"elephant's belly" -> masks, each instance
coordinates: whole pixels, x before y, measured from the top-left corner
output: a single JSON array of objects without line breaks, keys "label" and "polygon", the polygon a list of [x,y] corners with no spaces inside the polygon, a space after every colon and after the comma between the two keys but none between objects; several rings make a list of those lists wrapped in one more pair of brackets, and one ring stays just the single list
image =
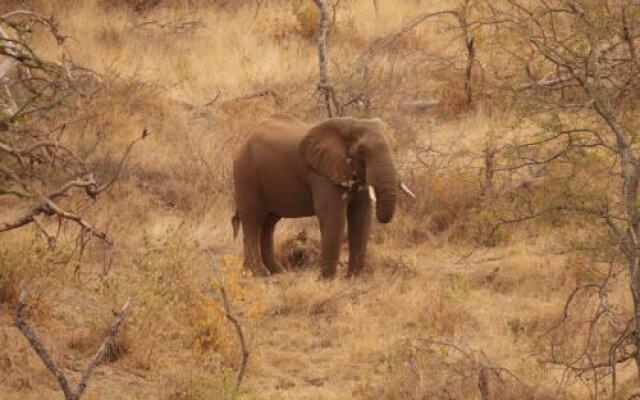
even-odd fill
[{"label": "elephant's belly", "polygon": [[315,214],[311,193],[309,189],[297,184],[293,183],[288,185],[280,186],[277,188],[265,188],[262,193],[269,213],[272,213],[284,218],[295,218],[311,216]]},{"label": "elephant's belly", "polygon": [[284,218],[306,217],[314,214],[313,199],[307,177],[308,173],[306,163],[298,157],[297,141],[289,146],[279,145],[266,145],[271,143],[265,143],[265,151],[254,151],[252,155],[259,184],[259,193],[268,213],[273,213]]}]

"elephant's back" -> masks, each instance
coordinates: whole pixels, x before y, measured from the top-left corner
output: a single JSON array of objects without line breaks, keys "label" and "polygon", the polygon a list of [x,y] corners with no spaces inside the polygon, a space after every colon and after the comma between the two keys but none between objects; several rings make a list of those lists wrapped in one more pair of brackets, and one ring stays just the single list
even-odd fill
[{"label": "elephant's back", "polygon": [[300,143],[308,130],[309,126],[294,118],[286,115],[276,115],[260,123],[248,138],[246,145],[241,151],[244,167],[249,167],[249,171],[238,171],[251,176],[257,186],[258,194],[268,211],[284,217],[290,217],[308,215],[314,210],[307,181],[308,167],[300,155],[298,148]]},{"label": "elephant's back", "polygon": [[[275,160],[272,158],[283,158],[279,161],[293,161],[298,158],[298,147],[309,128],[307,124],[287,114],[277,114],[260,122],[247,139],[246,149],[249,153],[251,158],[258,164],[265,166],[274,164]],[[276,164],[281,164],[281,162],[276,162]]]},{"label": "elephant's back", "polygon": [[258,123],[250,137],[250,141],[257,141],[269,143],[274,143],[278,145],[288,144],[286,142],[300,142],[310,127],[302,121],[288,114],[275,114]]}]

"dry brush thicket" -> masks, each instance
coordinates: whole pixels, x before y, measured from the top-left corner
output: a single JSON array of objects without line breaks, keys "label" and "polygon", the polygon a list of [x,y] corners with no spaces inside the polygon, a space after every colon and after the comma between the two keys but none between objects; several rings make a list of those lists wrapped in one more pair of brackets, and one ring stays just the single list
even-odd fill
[{"label": "dry brush thicket", "polygon": [[[222,1],[125,0],[15,1],[0,3],[0,391],[9,399],[63,398],[60,389],[82,381],[85,399],[288,399],[458,399],[627,399],[637,393],[638,379],[639,236],[637,131],[640,63],[640,5],[631,0],[437,0]],[[281,260],[291,271],[268,279],[255,279],[242,270],[240,242],[232,242],[231,155],[259,118],[283,111],[311,121],[329,114],[383,118],[394,132],[398,167],[418,199],[403,198],[393,223],[373,228],[369,275],[355,280],[317,281],[318,232],[314,219],[284,222],[276,235]],[[131,295],[135,300],[124,321],[116,310]],[[20,333],[26,324],[38,333],[35,347]],[[87,364],[94,371],[91,380],[82,378]],[[46,351],[49,362],[38,356],[37,346]],[[28,306],[19,298],[22,291],[29,292]],[[111,312],[120,323],[114,334]]]}]

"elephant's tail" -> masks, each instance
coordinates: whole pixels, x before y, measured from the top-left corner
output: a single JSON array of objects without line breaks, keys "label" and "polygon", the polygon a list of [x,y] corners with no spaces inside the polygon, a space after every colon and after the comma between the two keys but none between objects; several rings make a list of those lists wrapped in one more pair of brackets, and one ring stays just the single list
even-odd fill
[{"label": "elephant's tail", "polygon": [[236,211],[232,217],[231,219],[231,223],[233,228],[233,239],[235,240],[238,234],[240,227],[240,222],[239,217],[237,211]]}]

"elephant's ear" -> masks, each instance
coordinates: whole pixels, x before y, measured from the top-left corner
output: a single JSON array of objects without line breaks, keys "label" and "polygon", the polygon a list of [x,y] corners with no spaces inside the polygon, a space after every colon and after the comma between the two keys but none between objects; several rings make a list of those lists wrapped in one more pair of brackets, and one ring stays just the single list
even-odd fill
[{"label": "elephant's ear", "polygon": [[300,144],[299,149],[302,158],[310,165],[313,170],[339,184],[343,184],[349,182],[352,178],[352,169],[348,161],[348,155],[349,135],[347,121],[341,121],[337,119],[330,119],[316,125],[310,129]]}]

